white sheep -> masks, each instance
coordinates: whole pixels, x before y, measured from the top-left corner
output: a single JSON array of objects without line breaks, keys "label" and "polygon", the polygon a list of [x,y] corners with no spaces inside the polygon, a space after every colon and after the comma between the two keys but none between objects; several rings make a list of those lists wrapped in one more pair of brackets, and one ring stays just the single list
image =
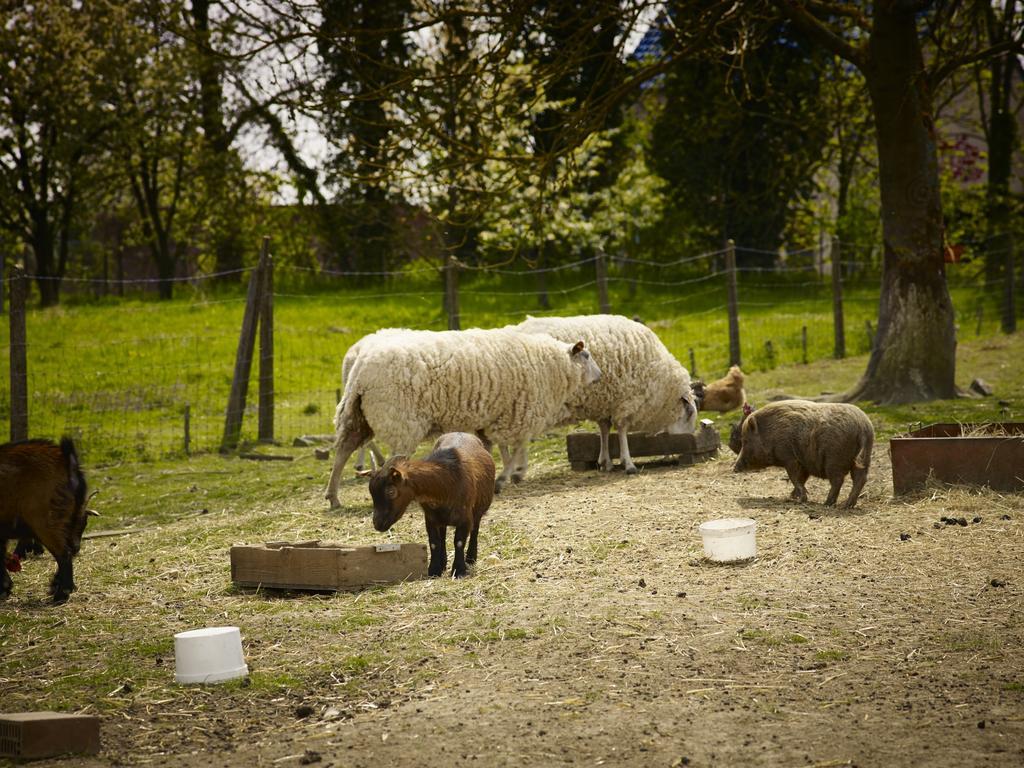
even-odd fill
[{"label": "white sheep", "polygon": [[[679,363],[650,328],[627,317],[615,315],[589,315],[589,316],[529,318],[512,328],[530,333],[547,334],[563,341],[569,338],[583,340],[603,372],[601,381],[585,389],[581,389],[569,404],[569,422],[585,419],[597,422],[602,437],[598,465],[607,472],[613,467],[608,444],[611,425],[618,431],[621,463],[628,474],[638,472],[627,447],[629,429],[645,432],[691,433],[695,431],[697,414],[688,371]],[[526,452],[521,444],[513,453],[508,446],[499,445],[502,456],[511,455],[516,466],[511,477],[515,481],[520,480],[526,471]]]},{"label": "white sheep", "polygon": [[[511,329],[421,332],[412,337],[401,333],[385,334],[359,349],[335,415],[336,455],[326,495],[332,507],[340,506],[337,493],[343,467],[354,450],[374,436],[396,452],[409,455],[432,432],[462,431],[482,435],[495,442],[519,445],[565,418],[566,404],[581,388],[598,380],[602,374],[581,341],[565,344],[546,335],[522,333]],[[499,489],[513,469],[509,463],[496,483]]]},{"label": "white sheep", "polygon": [[[384,338],[392,338],[399,335],[408,334],[412,336],[422,333],[432,333],[428,331],[420,331],[403,328],[384,328],[362,337],[350,346],[343,358],[342,365],[342,378],[343,392],[350,379],[352,370],[362,350]],[[370,440],[358,448],[355,467],[356,471],[364,469],[366,450],[370,451],[377,466],[383,465],[385,458],[374,441]]]}]

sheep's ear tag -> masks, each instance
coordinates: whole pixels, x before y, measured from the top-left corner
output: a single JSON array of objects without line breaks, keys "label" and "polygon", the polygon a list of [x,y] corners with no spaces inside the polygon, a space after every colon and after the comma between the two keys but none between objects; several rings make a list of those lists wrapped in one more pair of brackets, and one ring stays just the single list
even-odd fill
[{"label": "sheep's ear tag", "polygon": [[571,355],[576,355],[583,351],[585,346],[584,341],[580,340],[573,346],[571,351]]},{"label": "sheep's ear tag", "polygon": [[356,476],[360,478],[369,478],[372,474],[374,470],[356,470]]}]

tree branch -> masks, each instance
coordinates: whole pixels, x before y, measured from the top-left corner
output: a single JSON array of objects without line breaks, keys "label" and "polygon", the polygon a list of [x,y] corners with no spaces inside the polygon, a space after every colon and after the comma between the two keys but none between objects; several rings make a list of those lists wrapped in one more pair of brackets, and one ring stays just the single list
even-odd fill
[{"label": "tree branch", "polygon": [[1024,41],[1011,39],[992,45],[987,48],[950,59],[937,66],[929,72],[927,76],[930,88],[933,92],[943,81],[959,68],[967,65],[988,59],[1003,53],[1013,52],[1018,55],[1024,54]]},{"label": "tree branch", "polygon": [[[798,0],[770,0],[774,5],[802,31],[815,41],[842,58],[856,66],[863,71],[865,64],[865,56],[862,49],[853,45],[808,11],[808,6]],[[816,3],[814,7],[821,5]]]}]

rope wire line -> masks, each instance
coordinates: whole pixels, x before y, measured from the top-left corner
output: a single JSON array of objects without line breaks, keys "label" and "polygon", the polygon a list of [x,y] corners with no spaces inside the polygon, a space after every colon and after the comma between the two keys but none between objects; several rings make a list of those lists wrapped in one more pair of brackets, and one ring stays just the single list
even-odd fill
[{"label": "rope wire line", "polygon": [[[184,447],[184,413],[189,410],[190,451],[214,451],[221,440],[245,300],[234,287],[231,295],[187,296],[170,303],[134,300],[93,308],[27,313],[30,431],[37,436],[68,434],[81,439],[90,462],[181,455]],[[345,271],[275,263],[275,381],[275,437],[285,442],[298,435],[330,433],[343,353],[359,337],[387,325],[443,330],[447,321],[442,309],[441,267],[431,265],[379,271]],[[642,315],[685,365],[692,346],[702,373],[725,368],[728,356],[725,249],[659,261],[611,254],[605,258],[605,281],[613,313]],[[807,328],[808,360],[832,356],[832,263],[826,257],[821,264],[787,263],[763,267],[743,265],[736,268],[742,353],[746,368],[803,362],[803,327]],[[514,317],[599,312],[595,256],[543,268],[510,268],[511,263],[459,265],[462,326],[499,324]],[[869,263],[855,255],[881,253],[879,244],[841,243],[848,353],[867,351],[865,320],[875,322],[881,284],[879,258]],[[998,332],[1002,308],[1001,291],[987,293],[982,261],[947,268],[958,321],[968,334]],[[256,439],[259,348],[255,349],[241,439]],[[203,287],[215,279],[253,273],[251,268],[170,279]],[[0,321],[0,377],[9,377],[9,326]],[[0,431],[10,428],[10,387],[0,386]],[[551,305],[539,307],[539,290],[524,282],[543,275],[554,277],[544,291]],[[116,286],[117,281],[72,276],[71,284]],[[323,277],[326,287],[303,291],[306,276]],[[125,287],[155,285],[159,278],[122,280]],[[786,252],[787,260],[818,255],[814,248]],[[779,256],[778,252],[736,246],[736,253]],[[989,251],[989,256],[1006,255],[1002,248]],[[368,280],[357,287],[348,278]]]}]

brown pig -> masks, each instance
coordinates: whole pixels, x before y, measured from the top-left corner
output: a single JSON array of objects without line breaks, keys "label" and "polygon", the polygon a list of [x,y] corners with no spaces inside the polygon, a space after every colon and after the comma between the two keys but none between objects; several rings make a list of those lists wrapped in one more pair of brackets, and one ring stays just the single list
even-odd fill
[{"label": "brown pig", "polygon": [[831,486],[825,505],[835,505],[846,475],[851,474],[853,488],[843,507],[853,508],[867,478],[874,437],[873,425],[863,411],[854,405],[841,403],[821,403],[799,400],[784,400],[767,404],[744,418],[741,433],[741,450],[733,471],[740,472],[778,466],[785,468],[794,486],[791,498],[801,501],[807,501],[805,483],[809,475],[829,479]]}]

